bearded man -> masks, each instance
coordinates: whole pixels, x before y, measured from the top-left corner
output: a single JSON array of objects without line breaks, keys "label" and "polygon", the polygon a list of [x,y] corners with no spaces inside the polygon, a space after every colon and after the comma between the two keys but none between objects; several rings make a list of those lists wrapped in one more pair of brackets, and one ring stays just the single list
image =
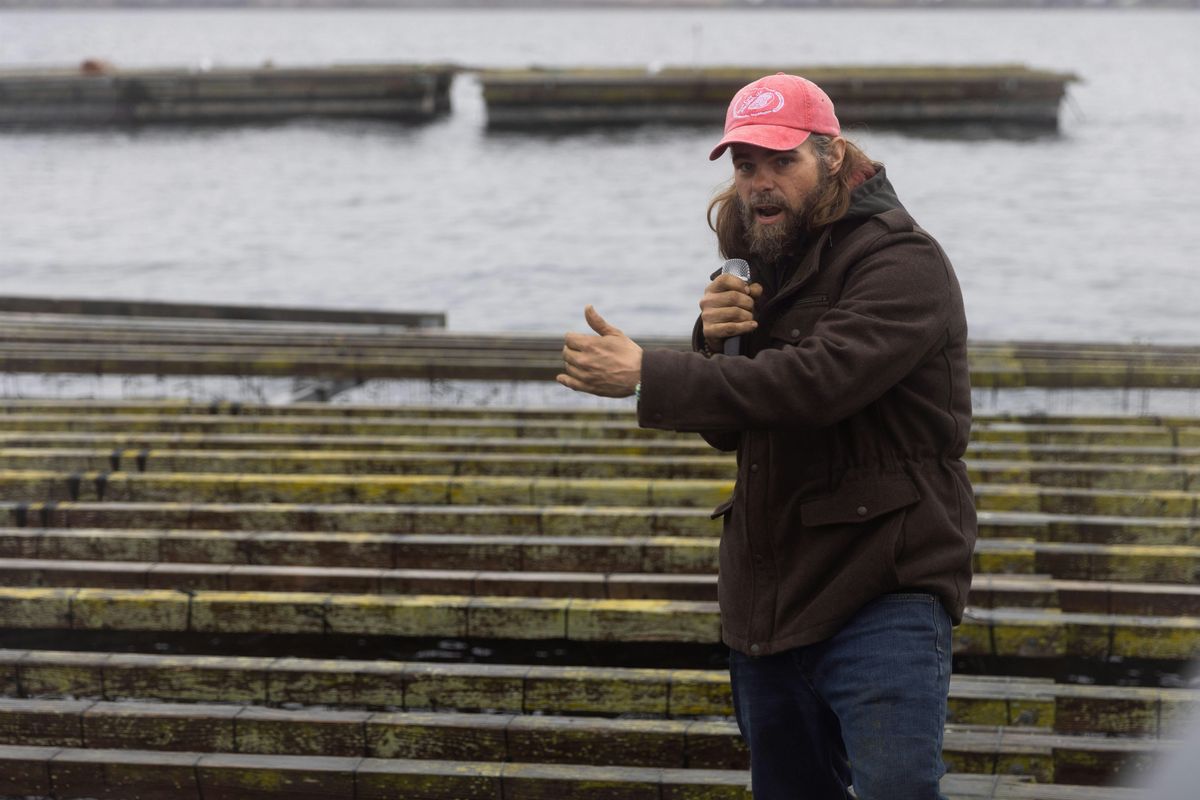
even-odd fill
[{"label": "bearded man", "polygon": [[[780,73],[744,86],[729,105],[724,136],[709,158],[732,152],[733,182],[708,208],[722,255],[750,261],[753,283],[730,275],[715,276],[703,293],[691,352],[643,350],[589,307],[584,312],[596,335],[567,334],[560,382],[573,389],[608,396],[637,395],[641,426],[698,433],[720,450],[737,450],[737,479],[732,497],[713,512],[723,519],[718,588],[723,639],[728,644],[735,714],[750,751],[753,789],[756,799],[933,800],[940,797],[941,748],[951,663],[951,626],[960,622],[969,586],[976,522],[972,490],[962,459],[970,428],[970,399],[964,307],[958,282],[943,249],[903,209],[884,169],[842,136],[832,103],[818,86],[800,77]],[[741,336],[740,355],[722,355],[725,340]]]}]

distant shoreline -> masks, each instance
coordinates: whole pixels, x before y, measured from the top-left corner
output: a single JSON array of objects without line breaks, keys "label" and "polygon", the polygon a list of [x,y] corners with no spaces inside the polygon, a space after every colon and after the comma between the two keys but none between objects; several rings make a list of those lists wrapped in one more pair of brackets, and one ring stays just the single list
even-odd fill
[{"label": "distant shoreline", "polygon": [[1200,0],[0,0],[0,10],[226,10],[249,9],[261,10],[336,9],[489,10],[595,10],[599,9],[632,10],[806,9],[819,10],[862,9],[982,9],[992,10],[1073,9],[1145,10],[1150,9],[1200,10]]}]

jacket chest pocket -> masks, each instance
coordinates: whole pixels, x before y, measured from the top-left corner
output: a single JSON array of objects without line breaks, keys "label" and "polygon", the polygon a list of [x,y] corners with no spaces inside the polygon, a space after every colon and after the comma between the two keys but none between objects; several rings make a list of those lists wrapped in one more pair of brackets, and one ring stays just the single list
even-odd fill
[{"label": "jacket chest pocket", "polygon": [[797,298],[770,326],[770,337],[773,346],[793,345],[812,334],[818,320],[829,308],[829,296],[821,294]]}]

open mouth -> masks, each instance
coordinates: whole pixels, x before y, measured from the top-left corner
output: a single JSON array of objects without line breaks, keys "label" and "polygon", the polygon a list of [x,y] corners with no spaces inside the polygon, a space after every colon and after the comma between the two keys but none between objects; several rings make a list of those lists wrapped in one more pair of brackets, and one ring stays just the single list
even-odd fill
[{"label": "open mouth", "polygon": [[754,206],[754,212],[756,217],[759,222],[772,222],[782,216],[783,210],[782,206],[768,204]]}]

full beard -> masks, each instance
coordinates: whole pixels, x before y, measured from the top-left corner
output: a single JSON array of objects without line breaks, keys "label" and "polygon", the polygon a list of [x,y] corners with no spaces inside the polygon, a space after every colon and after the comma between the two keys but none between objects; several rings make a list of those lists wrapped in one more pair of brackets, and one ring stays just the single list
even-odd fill
[{"label": "full beard", "polygon": [[[801,201],[797,207],[789,204],[785,198],[772,192],[752,194],[747,205],[740,197],[735,198],[745,234],[745,239],[749,252],[764,263],[776,263],[785,253],[791,244],[807,231],[810,213],[817,198],[825,187],[827,178],[823,171],[819,182]],[[783,209],[783,219],[771,224],[762,224],[758,220],[753,208],[759,205],[773,205]]]}]

